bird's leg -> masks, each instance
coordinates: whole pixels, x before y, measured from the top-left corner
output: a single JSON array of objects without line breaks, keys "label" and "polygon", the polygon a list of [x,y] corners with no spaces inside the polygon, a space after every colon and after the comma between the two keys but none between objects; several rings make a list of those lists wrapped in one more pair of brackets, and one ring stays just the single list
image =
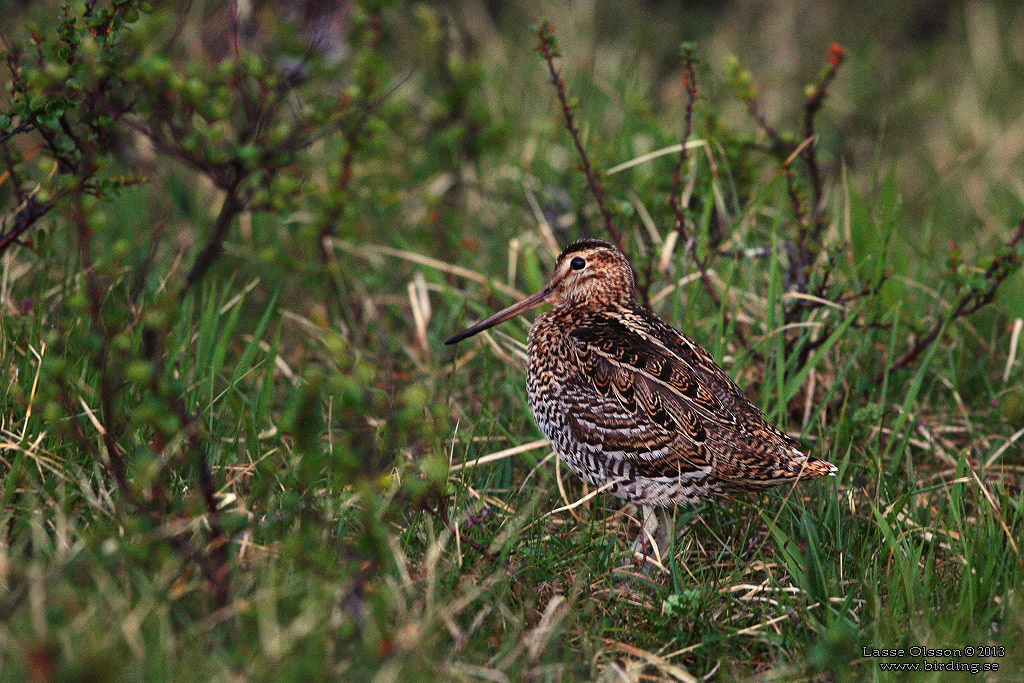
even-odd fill
[{"label": "bird's leg", "polygon": [[640,533],[634,542],[631,549],[634,555],[640,555],[643,563],[646,563],[647,557],[647,543],[649,539],[654,543],[654,534],[659,530],[659,523],[655,510],[652,506],[640,505],[642,521],[642,527]]},{"label": "bird's leg", "polygon": [[660,552],[662,562],[666,563],[665,554],[670,551],[670,546],[674,540],[675,530],[675,521],[673,513],[668,507],[662,507],[660,510],[662,517],[660,526],[657,527],[657,533],[654,537]]}]

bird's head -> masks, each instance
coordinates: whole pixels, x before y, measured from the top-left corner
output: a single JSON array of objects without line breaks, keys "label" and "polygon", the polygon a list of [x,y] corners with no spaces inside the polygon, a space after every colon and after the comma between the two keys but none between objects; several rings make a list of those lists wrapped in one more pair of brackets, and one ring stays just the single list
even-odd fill
[{"label": "bird's head", "polygon": [[618,304],[626,305],[635,297],[635,281],[632,268],[626,256],[612,244],[600,240],[584,238],[570,244],[559,256],[550,282],[543,289],[507,308],[492,315],[446,341],[445,344],[454,344],[513,317],[543,304],[559,307],[569,306],[586,310],[595,310]]}]

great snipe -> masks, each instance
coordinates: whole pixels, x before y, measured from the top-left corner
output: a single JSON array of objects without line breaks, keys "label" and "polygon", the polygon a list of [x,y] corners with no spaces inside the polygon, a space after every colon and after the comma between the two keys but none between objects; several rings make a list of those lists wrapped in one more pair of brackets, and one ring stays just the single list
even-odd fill
[{"label": "great snipe", "polygon": [[641,507],[644,519],[641,540],[658,526],[652,508],[694,502],[718,494],[757,490],[806,478],[835,474],[836,466],[800,452],[798,442],[766,422],[765,417],[702,347],[635,302],[635,279],[627,257],[612,245],[595,239],[580,239],[561,252],[549,284],[535,294],[487,318],[446,341],[451,345],[542,304],[552,306],[536,320],[529,333],[527,383],[530,411],[560,457],[581,478]]}]

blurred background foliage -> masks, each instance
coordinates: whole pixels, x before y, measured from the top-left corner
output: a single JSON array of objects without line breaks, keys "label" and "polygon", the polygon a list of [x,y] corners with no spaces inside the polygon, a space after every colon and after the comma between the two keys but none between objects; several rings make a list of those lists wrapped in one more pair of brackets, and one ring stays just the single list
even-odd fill
[{"label": "blurred background foliage", "polygon": [[[1024,298],[1015,228],[1024,211],[1024,8],[1012,2],[896,2],[853,9],[840,2],[299,2],[4,1],[4,90],[0,98],[0,361],[0,676],[8,680],[264,679],[332,676],[344,680],[565,680],[813,675],[855,681],[872,673],[858,646],[1010,644],[1021,635],[1021,440],[1024,406],[1018,345]],[[680,536],[662,573],[638,577],[623,554],[631,517],[610,498],[554,512],[586,491],[558,473],[525,406],[522,320],[452,354],[440,342],[467,322],[544,283],[558,248],[579,235],[605,237],[602,209],[613,215],[654,309],[706,345],[773,418],[843,469],[838,483],[679,513]],[[806,108],[836,43],[847,51],[815,123],[823,190],[820,233],[811,227],[811,177],[797,161],[789,188],[780,163],[801,144]],[[640,157],[681,142],[686,105],[680,42],[691,43],[698,62],[691,151],[683,171],[685,239],[673,241],[672,156]],[[532,27],[549,17],[580,138],[606,189],[605,207],[594,203]],[[750,96],[789,148],[766,154],[766,129],[751,116]],[[693,277],[696,262],[710,269],[720,307]],[[804,225],[808,235],[806,263],[793,256]]]}]

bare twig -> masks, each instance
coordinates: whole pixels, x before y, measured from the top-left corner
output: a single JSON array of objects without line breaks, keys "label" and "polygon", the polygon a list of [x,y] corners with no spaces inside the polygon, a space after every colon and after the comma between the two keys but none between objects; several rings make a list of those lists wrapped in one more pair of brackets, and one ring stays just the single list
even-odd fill
[{"label": "bare twig", "polygon": [[[211,472],[204,454],[197,448],[191,436],[199,470],[200,486],[207,508],[207,520],[210,528],[212,565],[206,562],[203,554],[196,551],[186,537],[177,533],[169,539],[171,546],[198,562],[214,589],[217,605],[227,605],[228,596],[227,573],[229,565],[225,536],[220,527]],[[107,457],[107,464],[120,492],[133,508],[158,523],[166,521],[161,511],[139,496],[128,480],[125,460],[117,444],[114,399],[115,390],[109,371],[109,344],[102,344],[98,352],[97,363],[100,369],[100,401],[104,424],[101,434]],[[82,207],[78,206],[75,211],[75,218],[78,229],[79,247],[87,291],[90,317],[93,327],[98,334],[106,334],[101,313],[101,307],[104,290],[97,281],[91,249],[92,233]],[[195,420],[188,416],[179,400],[175,399],[174,403],[184,430],[188,431]]]},{"label": "bare twig", "polygon": [[767,136],[770,142],[770,152],[778,156],[787,154],[791,148],[782,138],[761,110],[758,100],[754,97],[750,97],[746,102],[749,114]]},{"label": "bare twig", "polygon": [[0,234],[0,255],[10,246],[14,243],[54,206],[54,201],[38,202],[33,197],[28,197],[23,207],[17,213],[11,229]]},{"label": "bare twig", "polygon": [[[360,90],[365,100],[365,105],[360,115],[353,124],[344,130],[343,136],[346,146],[336,187],[343,199],[347,196],[352,177],[354,157],[368,122],[374,110],[371,104],[376,95],[378,87],[376,73],[371,70],[365,82],[361,84]],[[326,217],[320,231],[318,240],[321,251],[321,260],[326,265],[334,260],[334,252],[329,245],[329,238],[334,237],[334,222],[343,214],[340,206]],[[379,16],[375,15],[370,20],[368,46],[371,50],[377,48],[380,38]],[[336,288],[336,294],[340,294],[340,290]]]},{"label": "bare twig", "polygon": [[692,132],[692,117],[694,104],[697,97],[697,87],[695,69],[695,63],[692,47],[686,46],[683,50],[684,65],[683,84],[687,96],[684,117],[684,131],[679,155],[673,173],[671,194],[669,199],[676,221],[676,229],[679,234],[679,240],[689,251],[689,245],[684,216],[680,200],[682,181],[682,173],[687,157],[687,148],[686,144]]},{"label": "bare twig", "polygon": [[174,10],[176,18],[174,26],[164,43],[163,48],[163,53],[170,53],[185,26],[190,14],[193,0],[179,0],[178,7]]},{"label": "bare twig", "polygon": [[[790,251],[788,280],[790,290],[807,294],[811,281],[811,269],[822,249],[820,242],[825,223],[823,204],[824,193],[822,177],[817,155],[817,136],[814,123],[840,66],[846,57],[846,51],[834,42],[830,46],[826,65],[817,84],[809,86],[804,108],[803,139],[799,144],[794,143],[789,135],[780,133],[762,112],[751,76],[735,62],[733,66],[732,85],[738,96],[746,105],[750,116],[767,138],[767,144],[752,144],[751,147],[777,159],[779,163],[778,173],[784,176],[787,192],[793,211],[797,229],[795,244],[787,242]],[[787,305],[783,317],[787,324],[801,320],[808,310],[817,307],[800,298]],[[803,198],[792,163],[798,157],[801,161],[810,185],[808,202]],[[819,284],[815,288],[818,297],[824,299],[833,264],[831,258],[823,268]],[[803,348],[801,362],[806,359],[810,345]],[[830,331],[826,328],[820,338],[827,339]],[[786,340],[786,354],[790,351],[791,341]]]},{"label": "bare twig", "polygon": [[[790,258],[790,284],[796,286],[796,290],[805,293],[811,261],[807,243],[807,235],[808,229],[803,206],[792,172],[787,163],[782,168],[786,183],[787,190],[794,213],[797,225],[797,258]],[[786,314],[786,322],[791,322],[795,319],[793,311],[800,308],[788,310]]]},{"label": "bare twig", "polygon": [[224,532],[220,523],[220,515],[216,499],[216,489],[207,456],[206,449],[196,436],[199,423],[196,417],[189,413],[181,399],[175,396],[171,400],[172,407],[178,417],[182,431],[187,434],[198,472],[199,486],[206,510],[206,520],[210,531],[209,554],[212,563],[207,569],[207,575],[213,587],[215,600],[218,605],[222,607],[228,603],[229,591],[227,578],[230,567],[228,552],[228,538]]},{"label": "bare twig", "polygon": [[817,86],[813,86],[805,105],[804,118],[804,138],[812,141],[801,153],[810,179],[812,192],[811,215],[811,223],[817,235],[823,228],[822,202],[823,195],[821,174],[817,159],[817,139],[814,126],[814,120],[824,101],[828,90],[847,54],[846,50],[835,42],[829,46],[828,64],[824,71],[820,82]]},{"label": "bare twig", "polygon": [[[686,44],[682,50],[684,63],[683,86],[686,93],[686,103],[684,113],[684,130],[680,152],[673,170],[672,183],[669,202],[675,218],[675,228],[679,235],[679,240],[683,245],[683,254],[694,252],[696,237],[687,235],[684,211],[680,201],[683,169],[688,156],[687,143],[692,132],[692,123],[693,109],[698,93],[693,48]],[[694,262],[698,270],[702,284],[715,306],[722,312],[724,325],[728,327],[731,321],[730,316],[725,312],[720,298],[715,290],[707,271],[707,266],[713,252],[709,252],[703,261],[694,253]],[[748,343],[742,330],[737,327],[734,332],[743,346],[747,347]]]},{"label": "bare twig", "polygon": [[592,165],[583,146],[572,113],[572,108],[566,95],[565,84],[554,63],[554,59],[559,55],[551,22],[544,20],[537,26],[538,48],[545,60],[565,118],[567,127],[581,160],[581,165],[591,190],[594,195],[603,218],[606,230],[618,248],[623,249],[622,235],[614,228],[612,213],[605,204],[603,189],[599,177],[599,173]]},{"label": "bare twig", "polygon": [[[100,391],[101,413],[106,425],[101,433],[107,456],[107,465],[123,495],[131,501],[133,494],[127,480],[125,463],[116,441],[113,423],[113,387],[106,369],[108,355],[108,345],[104,344],[98,349],[100,369]],[[78,230],[79,249],[88,297],[89,313],[94,330],[98,333],[103,333],[101,310],[103,290],[97,281],[91,253],[92,232],[81,206],[77,206],[74,215]]]},{"label": "bare twig", "polygon": [[[748,73],[736,67],[735,86],[751,117],[768,139],[768,146],[754,145],[753,147],[778,158],[787,183],[787,189],[798,225],[798,255],[796,270],[804,270],[804,276],[795,278],[803,283],[807,281],[806,272],[813,261],[807,237],[819,238],[824,226],[823,201],[823,184],[820,167],[817,157],[817,136],[814,123],[828,93],[829,88],[846,56],[846,50],[836,43],[832,43],[829,48],[827,64],[818,83],[810,86],[804,107],[803,140],[798,146],[784,138],[770,122],[762,111]],[[798,155],[803,162],[810,184],[810,201],[809,212],[804,208],[798,192],[794,175],[789,165],[793,157]],[[805,291],[804,284],[799,291]]]},{"label": "bare twig", "polygon": [[239,199],[237,183],[232,183],[227,189],[224,201],[215,223],[213,232],[202,250],[197,256],[187,275],[184,288],[188,289],[196,282],[202,278],[206,271],[223,249],[223,242],[234,219],[244,208],[244,203]]},{"label": "bare twig", "polygon": [[483,556],[487,562],[492,563],[498,561],[498,556],[488,550],[473,539],[470,538],[460,530],[456,526],[451,519],[447,507],[447,501],[445,496],[440,496],[437,501],[437,506],[436,510],[431,510],[438,515],[446,527],[454,536],[458,536],[460,541],[467,544]]},{"label": "bare twig", "polygon": [[1005,253],[995,257],[984,274],[984,285],[970,287],[961,296],[957,304],[949,314],[936,322],[928,332],[909,350],[886,369],[887,374],[914,363],[918,356],[940,337],[948,324],[959,318],[969,315],[992,302],[1001,283],[1020,266],[1021,258],[1014,250],[1024,236],[1024,220],[1021,220],[1013,237],[1007,242]]},{"label": "bare twig", "polygon": [[227,7],[229,31],[231,42],[231,53],[234,60],[239,65],[241,57],[239,39],[239,13],[240,9],[237,0],[230,0]]},{"label": "bare twig", "polygon": [[[336,309],[349,325],[355,322],[344,303],[349,299],[344,281],[332,268],[337,258],[331,244],[334,237],[336,224],[343,215],[345,206],[350,194],[355,156],[360,147],[368,123],[383,97],[378,98],[379,83],[376,70],[370,69],[360,85],[359,90],[362,101],[358,117],[342,131],[345,148],[336,185],[338,201],[324,213],[318,236],[319,258],[326,271],[327,280],[332,290],[335,306],[331,307],[332,314]],[[380,39],[379,14],[373,14],[368,24],[369,35],[366,45],[371,50],[376,50]]]},{"label": "bare twig", "polygon": [[32,124],[28,121],[22,121],[16,126],[15,126],[9,131],[0,135],[0,145],[17,136],[32,129]]}]

